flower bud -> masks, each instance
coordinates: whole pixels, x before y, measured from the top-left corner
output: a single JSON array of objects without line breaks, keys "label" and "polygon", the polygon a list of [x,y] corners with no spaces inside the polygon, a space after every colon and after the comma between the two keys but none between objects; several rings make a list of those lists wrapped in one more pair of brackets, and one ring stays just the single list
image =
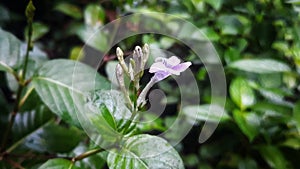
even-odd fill
[{"label": "flower bud", "polygon": [[119,61],[120,65],[126,74],[127,75],[129,76],[128,68],[124,60],[123,54],[123,50],[122,52],[121,48],[117,47],[116,52],[117,57]]},{"label": "flower bud", "polygon": [[136,80],[134,78],[134,71],[135,63],[133,59],[130,59],[129,68],[128,72],[129,74],[130,80],[132,81]]},{"label": "flower bud", "polygon": [[36,9],[34,5],[33,4],[32,0],[30,0],[26,8],[25,12],[26,18],[27,16],[27,21],[32,23],[34,15],[34,13]]},{"label": "flower bud", "polygon": [[124,87],[125,89],[124,77],[124,73],[122,68],[120,64],[117,64],[116,69],[116,78],[118,83],[121,89],[122,88]]},{"label": "flower bud", "polygon": [[143,52],[140,46],[136,46],[134,51],[133,54],[133,58],[135,62],[135,70],[134,68],[135,75],[138,74],[139,74],[139,72],[143,71],[142,63],[143,57]]},{"label": "flower bud", "polygon": [[124,61],[123,55],[123,51],[118,47],[117,46],[116,53],[117,57],[120,62]]},{"label": "flower bud", "polygon": [[143,47],[144,54],[143,61],[143,65],[145,65],[149,57],[150,51],[149,45],[147,44],[146,43]]}]

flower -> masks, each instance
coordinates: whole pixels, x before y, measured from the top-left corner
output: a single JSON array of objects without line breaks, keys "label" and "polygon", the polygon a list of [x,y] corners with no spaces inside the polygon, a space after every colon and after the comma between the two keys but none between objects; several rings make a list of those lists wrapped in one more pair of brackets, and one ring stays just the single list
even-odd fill
[{"label": "flower", "polygon": [[180,60],[175,56],[173,56],[169,58],[168,59],[160,57],[156,59],[152,66],[150,68],[149,72],[151,73],[155,73],[146,86],[142,91],[139,96],[137,100],[137,103],[138,107],[143,105],[146,104],[146,95],[152,86],[156,83],[164,79],[173,74],[176,75],[180,75],[180,73],[186,70],[191,64],[191,62],[188,62],[180,63]]},{"label": "flower", "polygon": [[151,73],[155,73],[154,77],[155,82],[161,81],[162,80],[173,74],[174,75],[180,75],[180,73],[186,70],[191,64],[191,62],[188,62],[180,63],[180,60],[175,56],[173,56],[169,58],[168,59],[159,57],[159,58],[156,59],[155,62],[150,68],[149,72]]}]

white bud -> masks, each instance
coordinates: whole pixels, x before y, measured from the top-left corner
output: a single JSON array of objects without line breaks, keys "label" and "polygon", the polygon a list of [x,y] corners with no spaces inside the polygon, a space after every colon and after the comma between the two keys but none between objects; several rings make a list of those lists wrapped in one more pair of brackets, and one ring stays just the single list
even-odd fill
[{"label": "white bud", "polygon": [[143,61],[143,65],[145,65],[149,57],[150,51],[149,45],[147,44],[146,43],[143,47],[144,54]]},{"label": "white bud", "polygon": [[121,48],[117,47],[116,51],[117,57],[120,62],[124,60],[123,55],[123,50],[122,52]]},{"label": "white bud", "polygon": [[125,89],[124,77],[124,73],[122,68],[120,64],[117,64],[116,69],[116,78],[121,89],[122,88],[124,87]]},{"label": "white bud", "polygon": [[134,81],[134,69],[135,65],[134,60],[130,59],[129,68],[128,72],[129,74],[130,80],[133,81]]}]

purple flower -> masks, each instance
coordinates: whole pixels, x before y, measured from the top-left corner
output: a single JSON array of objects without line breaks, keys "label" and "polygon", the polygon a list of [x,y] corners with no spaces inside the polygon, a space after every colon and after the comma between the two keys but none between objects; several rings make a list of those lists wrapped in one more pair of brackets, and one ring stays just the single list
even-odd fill
[{"label": "purple flower", "polygon": [[180,63],[180,60],[175,56],[173,56],[169,58],[168,59],[159,57],[159,59],[158,57],[150,68],[149,72],[151,73],[155,73],[154,78],[156,82],[160,81],[164,79],[173,74],[174,75],[180,75],[180,73],[186,70],[191,64],[191,62],[188,62]]},{"label": "purple flower", "polygon": [[151,73],[155,73],[153,77],[151,78],[149,82],[142,91],[139,96],[137,100],[137,103],[138,107],[146,104],[146,95],[152,86],[156,83],[164,79],[173,74],[174,75],[180,75],[180,73],[186,70],[191,64],[191,62],[188,62],[180,63],[180,60],[175,56],[173,56],[169,58],[168,59],[159,57],[159,59],[158,57],[150,68],[149,72]]}]

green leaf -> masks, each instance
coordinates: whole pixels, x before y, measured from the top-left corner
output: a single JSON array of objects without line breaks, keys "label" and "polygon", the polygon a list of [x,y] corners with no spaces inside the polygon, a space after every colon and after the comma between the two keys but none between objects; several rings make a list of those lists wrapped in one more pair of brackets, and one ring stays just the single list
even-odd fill
[{"label": "green leaf", "polygon": [[10,33],[5,31],[0,28],[0,71],[4,71],[12,73],[13,72],[13,68],[15,68],[21,65],[22,63],[23,58],[20,54],[21,41],[16,38],[15,36]]},{"label": "green leaf", "polygon": [[25,139],[24,145],[32,150],[34,150],[40,152],[58,153],[62,153],[69,152],[76,147],[82,138],[82,132],[75,128],[66,128],[53,124],[49,124],[40,129],[33,133]]},{"label": "green leaf", "polygon": [[199,30],[210,40],[213,41],[218,41],[220,39],[219,35],[215,32],[213,28],[209,27],[204,27]]},{"label": "green leaf", "polygon": [[234,110],[233,112],[233,116],[235,121],[244,134],[248,137],[251,142],[259,132],[260,122],[260,117],[259,117],[253,112],[243,112],[238,110]]},{"label": "green leaf", "polygon": [[227,15],[223,14],[225,15],[220,15],[217,19],[217,26],[221,29],[221,33],[224,35],[236,35],[240,33],[241,33],[243,25],[242,24],[240,20],[238,15]]},{"label": "green leaf", "polygon": [[216,10],[218,11],[221,7],[222,5],[223,0],[203,0],[210,5]]},{"label": "green leaf", "polygon": [[99,29],[93,28],[87,25],[82,25],[84,26],[79,27],[76,33],[79,38],[84,42],[88,44],[90,46],[94,48],[103,52],[107,50],[108,50],[108,35],[103,32],[104,31],[99,31]]},{"label": "green leaf", "polygon": [[106,106],[105,104],[101,104],[99,110],[100,108],[100,112],[102,116],[103,116],[105,120],[110,126],[111,127],[116,130],[117,128],[116,123],[113,116],[112,116],[110,112]]},{"label": "green leaf", "polygon": [[15,116],[15,121],[12,128],[13,134],[13,138],[15,141],[23,137],[26,137],[26,134],[28,137],[28,135],[41,127],[54,117],[53,115],[45,105],[39,105],[34,108],[35,109],[24,111],[26,112],[21,112],[17,113],[16,118]]},{"label": "green leaf", "polygon": [[290,71],[290,67],[284,63],[275,60],[269,59],[244,59],[231,63],[229,66],[229,67],[245,71],[253,73],[271,73],[282,72],[286,72]]},{"label": "green leaf", "polygon": [[49,160],[39,167],[38,169],[81,169],[75,166],[73,166],[72,162],[69,160],[58,158],[54,159]]},{"label": "green leaf", "polygon": [[83,106],[84,103],[79,104],[74,102],[74,98],[78,98],[84,101],[84,93],[87,92],[99,89],[108,89],[110,86],[107,80],[98,74],[97,71],[82,63],[69,60],[59,59],[48,62],[42,66],[37,77],[34,77],[32,83],[40,97],[47,106],[56,114],[66,121],[70,123],[75,125],[80,126],[78,119],[76,114],[78,106]]},{"label": "green leaf", "polygon": [[192,3],[189,3],[189,1],[182,1],[184,4],[185,5],[189,8],[190,8],[191,11],[192,9],[191,4],[196,8],[198,12],[202,12],[201,13],[205,11],[205,5],[203,1],[201,0],[191,0]]},{"label": "green leaf", "polygon": [[140,120],[137,126],[139,130],[139,131],[143,132],[147,132],[155,130],[161,131],[165,131],[166,129],[165,124],[164,126],[162,118],[158,117],[160,116],[152,112],[146,112],[148,111],[141,113],[141,118],[138,120]]},{"label": "green leaf", "polygon": [[[48,55],[36,46],[34,46],[32,52],[31,50],[29,54],[28,65],[26,75],[27,79],[30,79],[36,72],[38,68],[40,68],[41,65],[48,60],[47,56]],[[6,76],[9,88],[13,91],[16,92],[18,88],[18,83],[15,77],[11,74],[8,74],[7,72]],[[21,56],[25,56],[27,45],[26,43],[22,43],[21,46],[20,54]]]},{"label": "green leaf", "polygon": [[[49,27],[42,23],[38,22],[34,22],[32,25],[32,38],[31,36],[32,41],[35,41],[39,39],[47,33],[49,32]],[[24,32],[26,41],[28,40],[28,30],[29,30],[28,26],[26,27]]]},{"label": "green leaf", "polygon": [[295,105],[294,109],[293,110],[293,119],[295,120],[298,131],[300,134],[300,101],[298,101]]},{"label": "green leaf", "polygon": [[252,105],[255,103],[255,95],[252,89],[246,80],[242,78],[236,78],[231,82],[229,91],[231,98],[235,103],[235,104],[239,106],[241,110],[243,110]]},{"label": "green leaf", "polygon": [[81,52],[83,48],[80,46],[76,46],[72,48],[70,52],[69,59],[74,60],[78,60],[78,61],[83,59],[84,57],[84,56],[83,52]]},{"label": "green leaf", "polygon": [[284,156],[278,148],[274,146],[269,145],[265,145],[263,146],[259,146],[258,149],[260,153],[265,160],[269,165],[271,167],[275,169],[283,169],[288,168],[288,163],[284,157]]},{"label": "green leaf", "polygon": [[149,169],[150,168],[171,168],[182,169],[184,168],[183,163],[180,157],[176,151],[168,142],[163,139],[158,137],[145,134],[136,135],[126,140],[124,144],[121,148],[121,150],[115,151],[111,151],[108,156],[107,161],[108,165],[110,169],[129,168]]},{"label": "green leaf", "polygon": [[289,0],[287,1],[286,2],[286,3],[290,3],[296,5],[300,5],[300,0]]},{"label": "green leaf", "polygon": [[85,112],[85,116],[92,122],[89,127],[96,129],[99,134],[107,141],[112,142],[116,141],[116,139],[122,135],[119,133],[124,127],[131,116],[131,113],[125,104],[125,101],[121,92],[114,90],[98,90],[100,91],[91,92],[87,97],[88,102],[86,103],[87,108]]},{"label": "green leaf", "polygon": [[200,105],[188,106],[183,108],[183,112],[188,118],[195,119],[199,121],[220,122],[218,121],[222,120],[221,121],[229,119],[229,117],[226,112],[224,112],[225,110],[221,107],[217,105],[213,105],[207,104],[205,105]]},{"label": "green leaf", "polygon": [[80,8],[75,5],[67,3],[63,3],[65,2],[62,3],[58,3],[60,4],[56,5],[54,9],[63,13],[69,16],[74,18],[75,19],[81,19],[82,17],[82,12]]},{"label": "green leaf", "polygon": [[14,70],[5,63],[0,61],[0,71],[3,71],[8,72],[12,74],[14,71]]},{"label": "green leaf", "polygon": [[292,108],[288,107],[289,106],[280,105],[272,103],[271,103],[264,101],[260,101],[251,107],[251,109],[258,112],[262,112],[264,115],[265,116],[277,116],[281,118],[285,117],[289,119],[292,115]]},{"label": "green leaf", "polygon": [[257,88],[260,94],[264,97],[271,102],[273,102],[281,105],[292,106],[292,103],[285,99],[285,97],[291,95],[289,92],[281,88],[267,88],[259,87]]},{"label": "green leaf", "polygon": [[176,42],[175,39],[170,38],[165,36],[163,36],[160,40],[159,42],[160,46],[164,49],[168,49],[169,48]]},{"label": "green leaf", "polygon": [[300,135],[296,136],[295,138],[291,137],[292,138],[286,138],[288,139],[284,141],[281,145],[292,148],[298,150],[300,150]]},{"label": "green leaf", "polygon": [[103,24],[105,17],[105,12],[101,6],[93,4],[89,4],[84,11],[84,16],[85,24],[90,26],[94,28],[97,28]]}]

